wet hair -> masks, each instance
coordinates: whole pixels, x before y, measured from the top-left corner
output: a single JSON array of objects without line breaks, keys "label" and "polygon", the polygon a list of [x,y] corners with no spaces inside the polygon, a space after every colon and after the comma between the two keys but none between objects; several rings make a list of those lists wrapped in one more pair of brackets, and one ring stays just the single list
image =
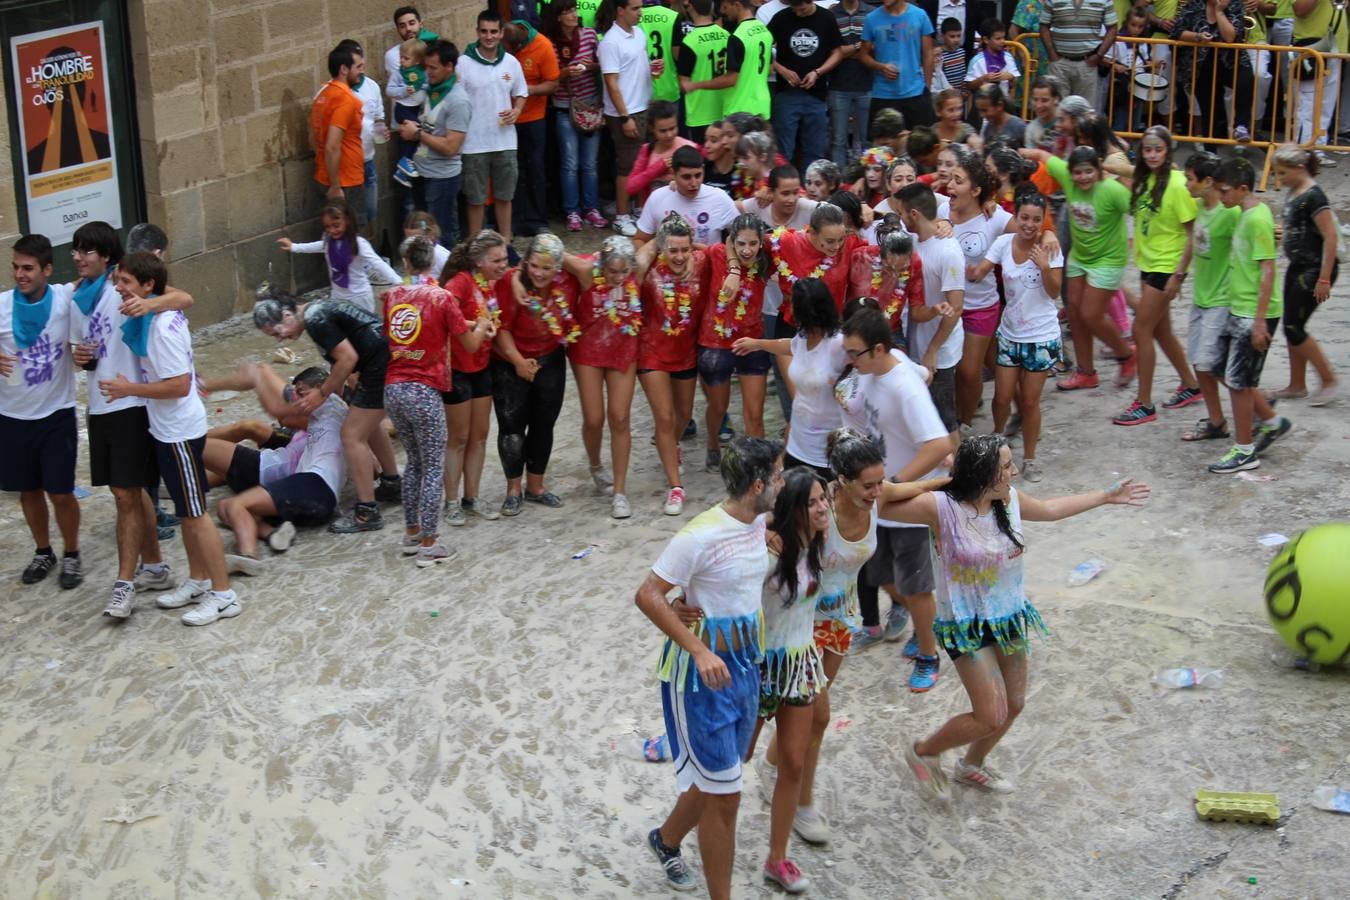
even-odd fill
[{"label": "wet hair", "polygon": [[297,304],[294,298],[284,293],[270,293],[265,296],[261,296],[256,302],[252,314],[255,327],[261,330],[266,330],[282,323],[286,313],[297,315]]},{"label": "wet hair", "polygon": [[[955,502],[973,504],[997,483],[1001,467],[1001,449],[1007,446],[1006,440],[1000,435],[985,434],[968,436],[962,440],[956,451],[950,481],[942,490]],[[1019,548],[1023,547],[1021,536],[1013,531],[1005,503],[1001,500],[993,500],[993,511],[998,528]]]},{"label": "wet hair", "polygon": [[908,167],[912,169],[917,173],[917,166],[911,158],[907,155],[902,155],[895,157],[886,168],[884,174],[884,182],[888,185],[895,171],[902,167]]},{"label": "wet hair", "polygon": [[611,235],[604,240],[599,251],[598,263],[602,271],[608,268],[609,264],[616,261],[624,261],[630,270],[636,266],[636,250],[632,241],[627,237],[620,235]]},{"label": "wet hair", "polygon": [[[1161,125],[1154,125],[1144,131],[1140,140],[1140,148],[1135,165],[1131,195],[1131,209],[1136,210],[1149,187],[1148,180],[1152,174],[1152,183],[1148,198],[1149,207],[1156,212],[1162,209],[1163,198],[1170,182],[1175,144],[1169,130]],[[1158,138],[1165,146],[1165,153],[1159,173],[1154,174],[1149,168],[1142,151],[1143,141],[1150,137]]]},{"label": "wet hair", "polygon": [[863,226],[861,201],[852,191],[837,190],[830,197],[826,205],[836,207],[844,214],[846,227],[850,227],[859,231]]},{"label": "wet hair", "polygon": [[940,142],[935,132],[931,127],[925,126],[915,127],[907,139],[907,151],[911,158],[917,160],[930,154],[939,148]]},{"label": "wet hair", "polygon": [[826,452],[830,467],[841,479],[856,480],[865,469],[877,465],[884,464],[884,457],[879,446],[869,437],[849,427],[842,427],[831,431],[827,437]]},{"label": "wet hair", "polygon": [[439,226],[434,217],[429,212],[417,210],[409,213],[403,224],[404,231],[415,230],[432,240],[438,240],[441,234]]},{"label": "wet hair", "polygon": [[162,294],[166,288],[168,275],[166,266],[160,258],[152,253],[144,251],[126,254],[119,263],[119,268],[142,285],[150,285],[153,294]]},{"label": "wet hair", "polygon": [[[861,296],[845,302],[841,315],[842,322],[845,327],[856,314],[864,310],[874,310],[880,312],[881,308],[879,300],[873,297]],[[844,374],[852,369],[852,364],[846,366]]]},{"label": "wet hair", "polygon": [[768,185],[771,190],[776,190],[783,181],[788,180],[797,180],[800,184],[801,178],[800,173],[795,167],[790,164],[776,166],[768,173]]},{"label": "wet hair", "polygon": [[976,91],[974,100],[983,100],[996,104],[1006,112],[1009,105],[1009,100],[999,85],[993,84],[985,84]]},{"label": "wet hair", "polygon": [[675,150],[671,158],[670,167],[672,172],[681,169],[702,169],[704,164],[703,157],[696,148],[686,145]]},{"label": "wet hair", "polygon": [[1256,174],[1250,161],[1241,157],[1232,157],[1222,162],[1215,177],[1216,182],[1232,187],[1246,187],[1253,190],[1255,186]]},{"label": "wet hair", "polygon": [[809,227],[817,233],[825,227],[836,225],[846,225],[844,210],[831,202],[819,203],[813,210],[809,222]]},{"label": "wet hair", "polygon": [[772,268],[772,261],[766,245],[765,236],[768,230],[766,223],[754,213],[742,213],[735,218],[726,229],[726,234],[733,240],[742,231],[754,231],[758,234],[760,241],[760,249],[757,257],[758,271],[767,278]]},{"label": "wet hair", "polygon": [[1049,204],[1047,199],[1032,185],[1028,183],[1019,187],[1014,196],[1014,212],[1020,211],[1021,207],[1029,205],[1038,208],[1044,213],[1048,213]]},{"label": "wet hair", "polygon": [[817,176],[822,180],[832,189],[837,188],[841,180],[841,174],[839,166],[831,160],[823,159],[818,159],[808,165],[806,171],[806,180],[811,180],[813,176]]},{"label": "wet hair", "polygon": [[771,578],[784,595],[783,604],[785,608],[795,602],[799,591],[798,566],[805,554],[808,573],[813,585],[818,586],[821,575],[825,532],[819,531],[804,545],[803,534],[809,530],[809,505],[812,488],[817,484],[824,490],[824,483],[818,474],[809,466],[796,466],[784,473],[784,485],[779,490],[775,500],[771,529],[780,537],[781,545]]},{"label": "wet hair", "polygon": [[985,155],[999,173],[1008,178],[1010,187],[1015,191],[1036,167],[1035,163],[1022,157],[1017,151],[1005,142],[997,141],[992,143],[986,148]]},{"label": "wet hair", "polygon": [[903,115],[897,110],[888,107],[880,110],[872,118],[869,131],[869,140],[873,142],[880,140],[892,140],[896,138],[904,131],[905,123]]},{"label": "wet hair", "polygon": [[883,236],[878,237],[879,256],[883,258],[888,256],[907,255],[912,254],[914,242],[912,236],[898,229],[889,231]]},{"label": "wet hair", "polygon": [[904,208],[916,210],[925,220],[932,221],[937,218],[937,201],[932,189],[929,185],[919,182],[904,186],[894,197],[899,200]]},{"label": "wet hair", "polygon": [[874,222],[874,233],[879,245],[884,237],[892,233],[908,234],[898,213],[886,213]]},{"label": "wet hair", "polygon": [[1059,104],[1059,111],[1067,115],[1071,118],[1077,118],[1092,112],[1094,108],[1091,102],[1080,95],[1073,94],[1062,98]]},{"label": "wet hair", "polygon": [[[357,257],[358,250],[357,243],[358,231],[356,214],[350,203],[344,198],[327,200],[321,211],[321,219],[333,217],[343,217],[345,224],[344,230],[339,239],[347,244],[353,260]],[[326,233],[323,238],[328,239]]]},{"label": "wet hair", "polygon": [[747,112],[736,112],[726,116],[722,121],[722,127],[731,129],[736,132],[738,136],[744,136],[751,133],[762,133],[767,131],[768,123],[764,118]]},{"label": "wet hair", "polygon": [[837,307],[833,295],[822,279],[806,278],[798,281],[793,285],[790,300],[794,320],[802,333],[812,330],[819,332],[823,336],[831,336],[840,330],[840,324]]},{"label": "wet hair", "polygon": [[330,374],[329,370],[322,366],[310,366],[295,375],[291,381],[291,385],[304,385],[313,388],[321,386]]},{"label": "wet hair", "polygon": [[331,77],[336,79],[343,67],[349,68],[354,65],[355,59],[358,55],[363,56],[360,52],[347,43],[343,42],[335,46],[328,55],[327,62],[327,67]]},{"label": "wet hair", "polygon": [[663,252],[667,249],[669,238],[687,237],[692,245],[694,234],[693,229],[688,221],[679,212],[670,211],[661,222],[654,237],[658,250]]},{"label": "wet hair", "polygon": [[139,223],[131,228],[127,236],[125,252],[150,251],[157,251],[162,254],[167,250],[168,242],[167,235],[163,229],[151,223]]},{"label": "wet hair", "polygon": [[[554,259],[561,270],[565,250],[562,240],[550,232],[544,231],[531,238],[524,255],[522,259],[527,260],[536,255],[540,255]],[[531,282],[528,266],[522,264],[518,271],[522,284],[528,288],[539,288]]]},{"label": "wet hair", "polygon": [[[998,186],[984,164],[981,155],[963,148],[960,152],[955,153],[956,167],[962,170],[970,181],[976,205],[982,208],[985,202],[996,193]],[[945,149],[952,150],[958,145],[950,145]]]},{"label": "wet hair", "polygon": [[500,233],[490,229],[482,229],[472,237],[459,243],[452,249],[445,267],[445,274],[452,275],[461,272],[471,271],[475,265],[483,260],[489,250],[508,245],[505,239]]},{"label": "wet hair", "polygon": [[[1221,159],[1217,154],[1207,151],[1194,151],[1188,158],[1185,164],[1185,169],[1193,173],[1197,179],[1212,178],[1216,177],[1218,173]],[[1276,161],[1279,162],[1279,154],[1277,150]]]},{"label": "wet hair", "polygon": [[861,309],[852,314],[844,325],[844,335],[860,338],[870,350],[880,344],[888,354],[894,347],[894,336],[888,319],[880,309]]},{"label": "wet hair", "polygon": [[1316,176],[1319,170],[1319,161],[1316,154],[1310,149],[1293,144],[1282,144],[1276,150],[1274,156],[1274,163],[1289,168],[1303,168],[1312,176]]},{"label": "wet hair", "polygon": [[435,257],[434,250],[436,245],[428,238],[422,235],[414,235],[404,239],[399,246],[399,255],[407,261],[408,267],[412,274],[426,273],[433,266]]},{"label": "wet hair", "polygon": [[13,245],[13,254],[24,255],[36,259],[41,268],[53,265],[54,260],[52,244],[46,236],[41,234],[29,234],[20,237]]},{"label": "wet hair", "polygon": [[1062,100],[1064,87],[1062,82],[1058,77],[1051,75],[1043,75],[1037,77],[1032,85],[1032,89],[1045,89],[1050,91],[1051,96],[1057,100]]},{"label": "wet hair", "polygon": [[752,156],[771,164],[774,158],[775,148],[774,140],[766,133],[761,131],[756,131],[740,135],[736,150],[738,156]]},{"label": "wet hair", "polygon": [[724,446],[720,466],[720,472],[728,497],[734,499],[742,497],[749,493],[757,480],[768,484],[772,480],[774,463],[783,453],[783,446],[780,441],[740,435]]},{"label": "wet hair", "polygon": [[1095,147],[1084,145],[1074,147],[1067,160],[1070,171],[1081,165],[1089,164],[1100,171],[1102,167],[1102,159]]},{"label": "wet hair", "polygon": [[1075,118],[1075,129],[1077,136],[1082,139],[1078,143],[1091,146],[1096,150],[1100,158],[1104,160],[1114,151],[1128,153],[1128,148],[1114,132],[1106,118],[1097,111],[1093,110]]},{"label": "wet hair", "polygon": [[91,251],[107,259],[109,263],[115,265],[120,262],[124,251],[118,233],[109,223],[102,221],[92,221],[81,226],[74,233],[72,240],[72,248],[81,251]]}]

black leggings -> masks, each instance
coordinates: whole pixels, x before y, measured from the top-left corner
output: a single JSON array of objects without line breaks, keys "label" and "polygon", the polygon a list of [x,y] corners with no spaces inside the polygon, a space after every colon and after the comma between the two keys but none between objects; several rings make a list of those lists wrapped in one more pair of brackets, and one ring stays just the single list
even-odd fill
[{"label": "black leggings", "polygon": [[493,400],[498,426],[497,447],[505,476],[508,480],[520,478],[525,470],[534,475],[544,475],[552,451],[554,426],[562,408],[566,383],[565,355],[561,347],[537,360],[540,367],[532,382],[520,378],[512,364],[494,357],[491,362]]},{"label": "black leggings", "polygon": [[[1234,126],[1251,127],[1254,76],[1250,65],[1246,65],[1245,51],[1213,50],[1204,61],[1196,64],[1195,83],[1191,91],[1201,111],[1201,129],[1210,128],[1209,137],[1227,138],[1230,131],[1224,93],[1225,88],[1234,88]],[[1233,64],[1237,65],[1236,85],[1234,85]],[[1235,52],[1241,54],[1240,61],[1232,56]],[[1218,58],[1216,66],[1215,56],[1221,52],[1226,55]],[[1206,115],[1207,110],[1212,117]]]},{"label": "black leggings", "polygon": [[863,572],[860,572],[857,579],[857,586],[863,626],[879,626],[881,622],[879,612],[879,587],[868,583]]},{"label": "black leggings", "polygon": [[[1314,293],[1316,282],[1320,273],[1320,266],[1301,268],[1290,266],[1286,271],[1283,292],[1283,330],[1289,345],[1298,347],[1308,339],[1306,324],[1318,306]],[[1338,262],[1334,264],[1330,280],[1335,283],[1338,273]]]}]

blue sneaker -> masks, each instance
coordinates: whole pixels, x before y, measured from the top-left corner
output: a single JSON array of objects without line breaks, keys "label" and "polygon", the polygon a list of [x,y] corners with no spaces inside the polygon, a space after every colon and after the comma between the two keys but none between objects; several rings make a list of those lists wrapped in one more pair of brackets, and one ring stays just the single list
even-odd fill
[{"label": "blue sneaker", "polygon": [[887,642],[892,643],[899,642],[910,618],[907,608],[898,604],[893,604],[888,613],[883,638]]},{"label": "blue sneaker", "polygon": [[882,626],[861,626],[851,631],[850,654],[859,653],[871,646],[882,642]]},{"label": "blue sneaker", "polygon": [[648,835],[647,844],[654,855],[664,868],[668,884],[675,891],[690,891],[696,887],[694,879],[682,857],[680,849],[666,848],[660,839],[659,829],[653,829]]},{"label": "blue sneaker", "polygon": [[413,160],[408,157],[402,157],[398,162],[392,179],[406,188],[411,188],[414,179],[419,177],[419,173]]},{"label": "blue sneaker", "polygon": [[914,660],[914,667],[909,678],[909,688],[911,692],[919,693],[928,691],[935,685],[939,677],[939,658],[935,656],[928,657],[922,656],[916,656]]},{"label": "blue sneaker", "polygon": [[723,443],[728,443],[735,437],[735,433],[729,418],[729,414],[725,414],[721,423],[719,433],[719,440]]},{"label": "blue sneaker", "polygon": [[902,651],[903,657],[909,659],[916,659],[919,655],[919,650],[916,637],[912,635],[905,645]]}]

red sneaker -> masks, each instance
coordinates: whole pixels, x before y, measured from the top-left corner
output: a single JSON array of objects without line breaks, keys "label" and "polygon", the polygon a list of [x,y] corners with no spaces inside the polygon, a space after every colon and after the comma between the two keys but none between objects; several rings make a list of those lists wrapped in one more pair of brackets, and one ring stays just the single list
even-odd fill
[{"label": "red sneaker", "polygon": [[1131,356],[1123,360],[1119,360],[1119,372],[1116,381],[1117,387],[1126,387],[1133,381],[1137,373],[1137,355],[1132,353]]},{"label": "red sneaker", "polygon": [[1056,380],[1056,388],[1061,391],[1068,391],[1097,388],[1099,384],[1099,377],[1097,373],[1085,373],[1081,369],[1077,369],[1066,377],[1062,377]]}]

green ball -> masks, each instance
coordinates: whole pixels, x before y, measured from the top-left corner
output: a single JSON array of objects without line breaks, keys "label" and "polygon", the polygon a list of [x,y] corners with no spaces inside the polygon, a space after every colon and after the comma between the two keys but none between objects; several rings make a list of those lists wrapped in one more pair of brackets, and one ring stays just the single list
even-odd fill
[{"label": "green ball", "polygon": [[1275,630],[1296,653],[1322,665],[1345,665],[1350,662],[1350,523],[1336,522],[1316,526],[1294,537],[1271,562],[1265,581],[1264,596],[1268,615]]}]

